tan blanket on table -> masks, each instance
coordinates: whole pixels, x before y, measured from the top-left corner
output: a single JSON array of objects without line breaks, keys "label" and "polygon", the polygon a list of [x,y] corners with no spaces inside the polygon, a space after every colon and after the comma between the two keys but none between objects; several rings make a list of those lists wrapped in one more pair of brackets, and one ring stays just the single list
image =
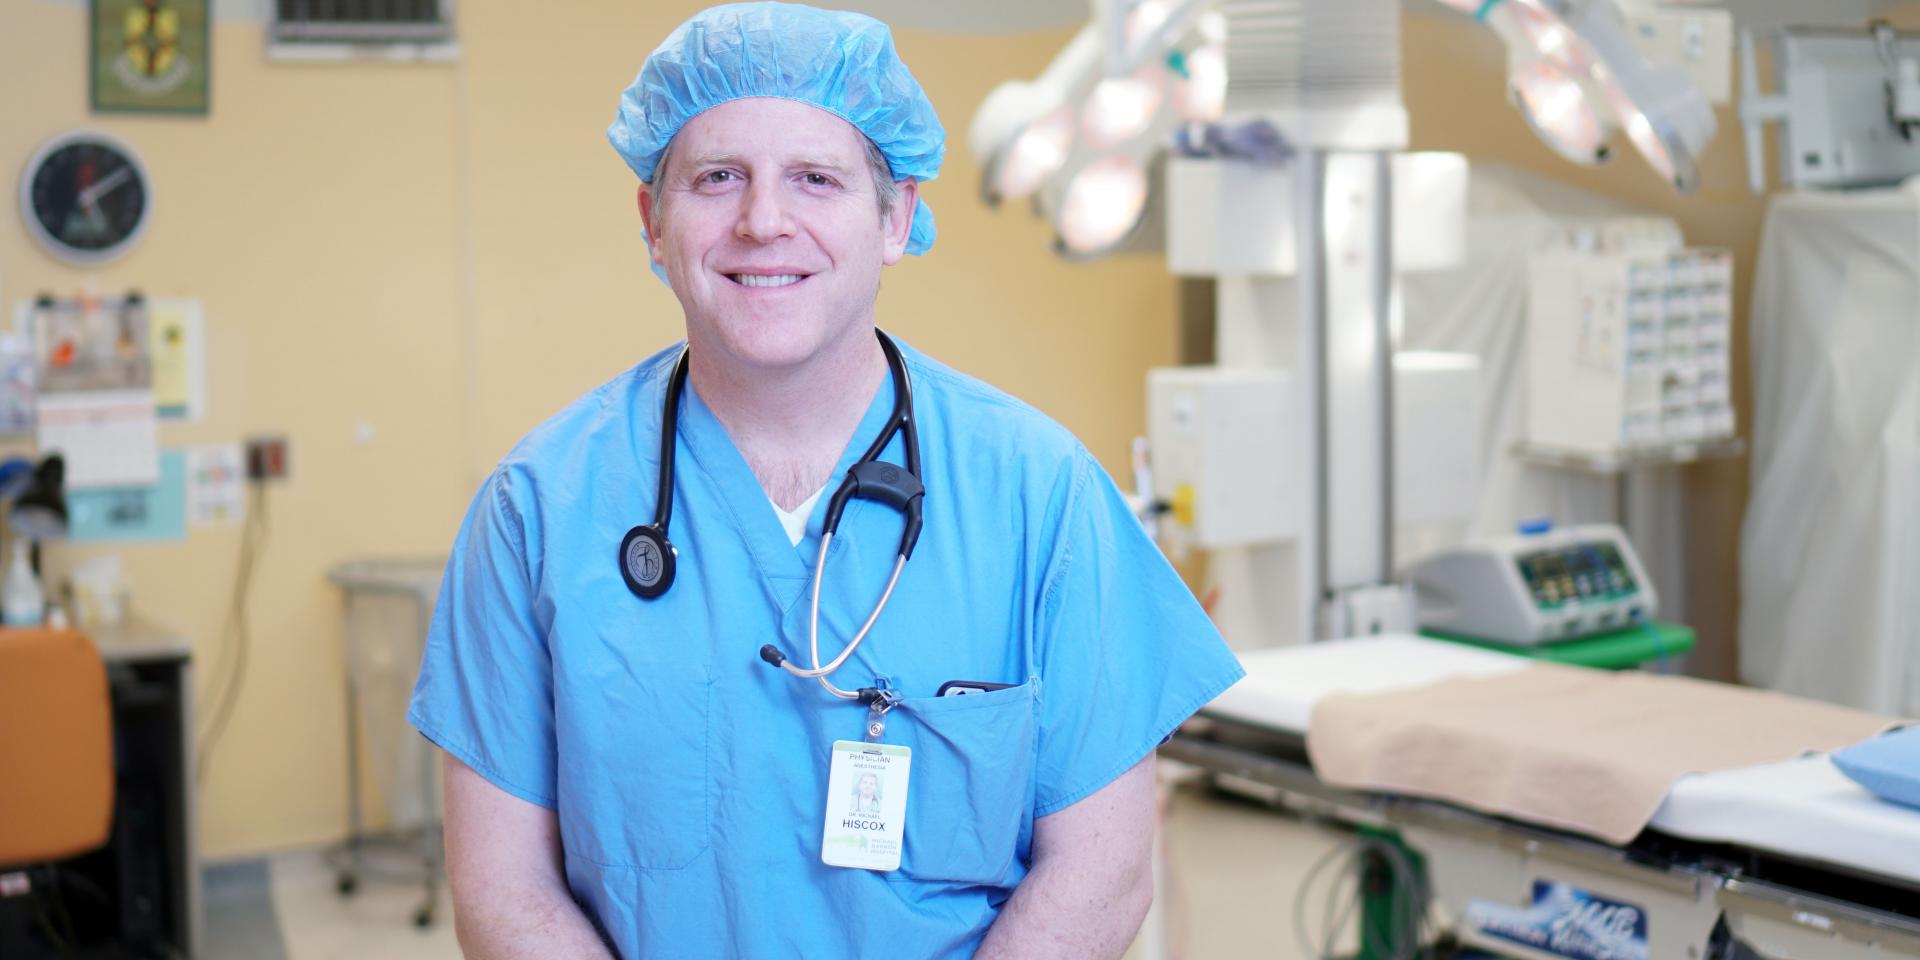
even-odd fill
[{"label": "tan blanket on table", "polygon": [[1626,844],[1650,821],[1676,778],[1688,773],[1715,771],[1789,759],[1802,753],[1837,749],[1871,737],[1895,723],[1889,718],[1786,695],[1688,678],[1539,664],[1507,675],[1449,680],[1399,693],[1330,696],[1315,705],[1308,728],[1308,751],[1318,777],[1336,787],[1395,792],[1443,799],[1482,811],[1595,836],[1614,844]]}]

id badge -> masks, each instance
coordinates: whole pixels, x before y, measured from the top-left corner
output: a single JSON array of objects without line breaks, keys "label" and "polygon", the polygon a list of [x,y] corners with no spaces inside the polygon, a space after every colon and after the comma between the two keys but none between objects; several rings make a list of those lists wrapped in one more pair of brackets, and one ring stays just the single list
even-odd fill
[{"label": "id badge", "polygon": [[888,872],[899,869],[904,843],[904,825],[911,760],[911,748],[889,744],[841,740],[832,745],[821,858],[826,865]]}]

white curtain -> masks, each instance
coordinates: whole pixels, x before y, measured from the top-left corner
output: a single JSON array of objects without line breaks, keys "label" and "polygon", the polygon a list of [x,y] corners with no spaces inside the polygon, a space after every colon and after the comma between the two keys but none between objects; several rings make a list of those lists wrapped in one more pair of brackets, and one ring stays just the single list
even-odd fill
[{"label": "white curtain", "polygon": [[1843,194],[1782,194],[1770,206],[1754,281],[1750,344],[1755,402],[1749,501],[1742,535],[1740,657],[1743,680],[1788,692],[1887,713],[1920,716],[1920,417],[1920,191],[1907,188]]}]

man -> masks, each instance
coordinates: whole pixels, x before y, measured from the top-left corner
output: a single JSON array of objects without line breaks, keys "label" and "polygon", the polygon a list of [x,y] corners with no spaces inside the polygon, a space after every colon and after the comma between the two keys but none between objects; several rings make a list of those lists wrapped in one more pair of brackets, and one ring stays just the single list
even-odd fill
[{"label": "man", "polygon": [[[706,10],[669,35],[625,94],[609,139],[643,180],[637,195],[654,269],[667,278],[686,315],[686,383],[673,390],[682,351],[671,347],[577,401],[528,435],[484,483],[454,546],[409,719],[446,753],[446,839],[459,938],[470,957],[1118,957],[1151,900],[1154,747],[1174,726],[1240,676],[1240,669],[1086,449],[1039,413],[902,345],[900,374],[873,323],[881,269],[930,246],[935,231],[917,186],[937,173],[945,133],[881,23],[862,16],[761,2]],[[912,431],[895,430],[877,454],[889,479],[916,468],[925,496],[850,500],[831,539],[823,534],[843,477],[890,425],[897,395],[910,383]],[[769,664],[787,655],[806,668],[834,660],[885,596],[870,633],[823,684]],[[875,770],[881,813],[849,815],[841,796]],[[925,528],[902,550],[903,509],[918,511]]]}]

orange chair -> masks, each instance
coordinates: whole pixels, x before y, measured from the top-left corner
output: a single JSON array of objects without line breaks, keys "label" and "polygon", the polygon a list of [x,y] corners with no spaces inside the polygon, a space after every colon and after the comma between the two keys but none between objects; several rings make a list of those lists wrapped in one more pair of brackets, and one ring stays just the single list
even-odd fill
[{"label": "orange chair", "polygon": [[94,645],[79,632],[35,629],[0,629],[0,871],[67,858],[103,847],[109,838],[114,798],[114,772],[110,696],[105,668]]}]

